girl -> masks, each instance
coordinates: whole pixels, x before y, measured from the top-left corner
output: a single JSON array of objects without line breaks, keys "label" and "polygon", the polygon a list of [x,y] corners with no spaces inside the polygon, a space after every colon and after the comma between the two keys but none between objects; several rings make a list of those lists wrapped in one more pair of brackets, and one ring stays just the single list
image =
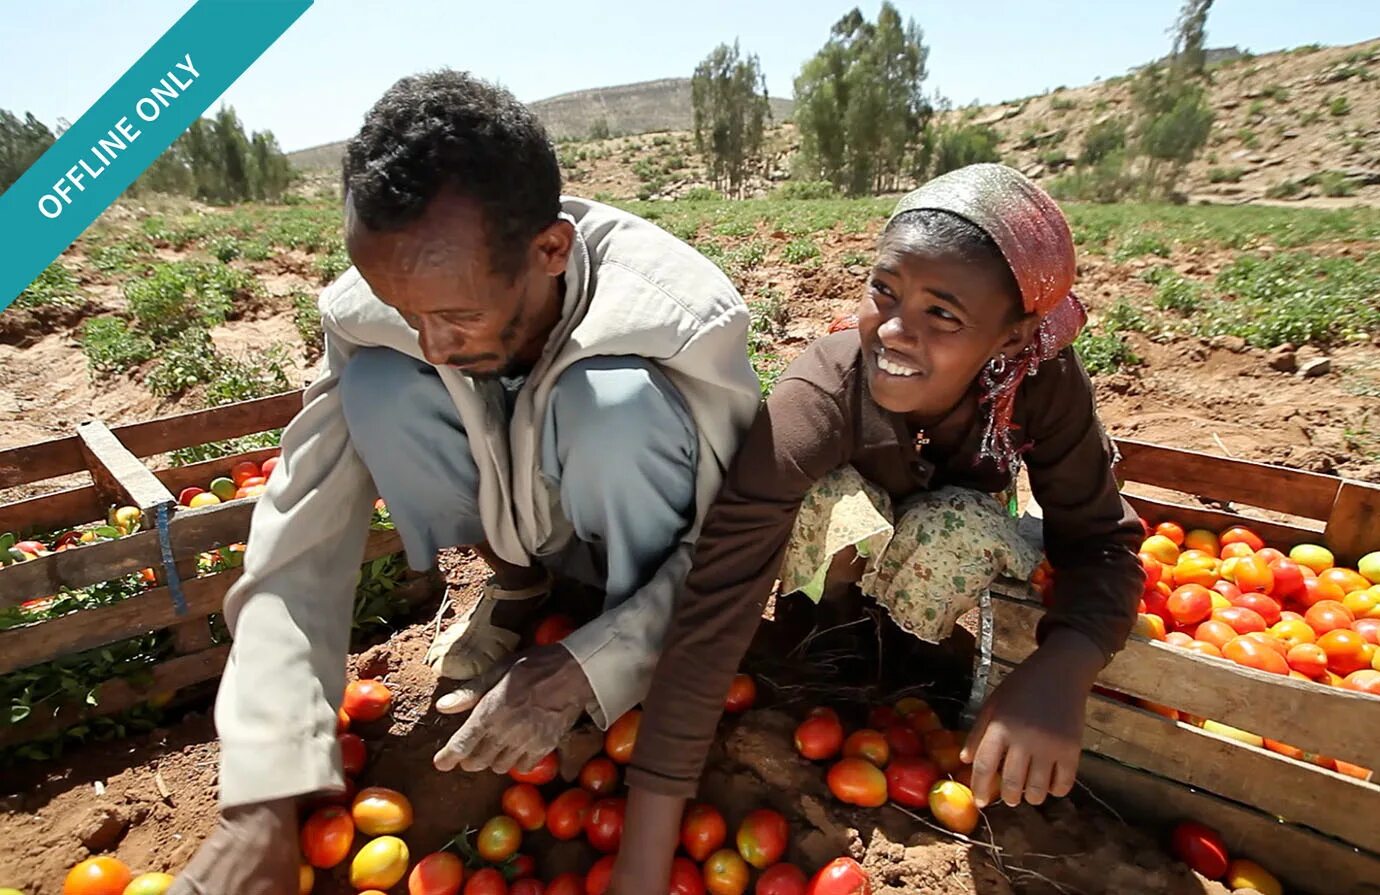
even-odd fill
[{"label": "girl", "polygon": [[978,802],[1039,803],[1071,790],[1080,750],[1084,705],[1095,677],[1130,633],[1143,580],[1136,553],[1144,530],[1115,485],[1111,445],[1096,418],[1091,384],[1070,345],[1087,316],[1072,292],[1076,261],[1070,227],[1051,197],[1010,167],[982,163],[936,178],[902,199],[881,235],[869,287],[857,310],[858,326],[818,340],[793,363],[763,406],[703,527],[647,699],[632,767],[626,831],[611,891],[619,895],[665,891],[685,799],[694,795],[732,676],[736,673],[776,578],[784,595],[800,589],[817,601],[831,563],[857,554],[863,592],[875,598],[904,630],[936,642],[999,574],[1028,578],[1040,555],[1016,534],[1014,518],[991,495],[1009,488],[1022,463],[1042,512],[1045,547],[1055,571],[1053,603],[1038,629],[1039,648],[1005,679],[984,706],[964,749]]}]

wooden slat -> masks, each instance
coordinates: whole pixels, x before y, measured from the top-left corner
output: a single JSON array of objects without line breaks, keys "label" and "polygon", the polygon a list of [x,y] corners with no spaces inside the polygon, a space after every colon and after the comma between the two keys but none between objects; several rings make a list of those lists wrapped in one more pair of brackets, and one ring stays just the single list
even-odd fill
[{"label": "wooden slat", "polygon": [[[1170,706],[1314,752],[1368,767],[1376,766],[1376,744],[1380,742],[1380,698],[1263,672],[1220,659],[1202,656],[1135,636],[1099,676],[1099,683],[1117,691]],[[1033,634],[1042,611],[1038,605],[1012,599],[993,591],[994,655],[1012,664],[1019,663],[1035,649]]]},{"label": "wooden slat", "polygon": [[284,427],[302,409],[303,389],[271,396],[114,428],[115,435],[138,457],[145,457],[176,449]]},{"label": "wooden slat", "polygon": [[174,503],[173,496],[160,480],[121,443],[111,430],[98,420],[80,424],[77,430],[83,456],[86,461],[98,493],[104,496],[107,502],[134,506],[146,511],[162,503]]},{"label": "wooden slat", "polygon": [[88,485],[29,498],[0,506],[0,532],[8,531],[26,535],[60,529],[64,529],[103,519],[106,511],[106,506],[94,486]]},{"label": "wooden slat", "polygon": [[[83,610],[33,625],[0,632],[0,675],[83,650],[101,646],[140,634],[196,620],[204,626],[206,614],[220,611],[224,595],[243,571],[235,569],[209,576],[184,580],[184,593],[188,606],[187,622],[177,616],[166,587],[158,587],[113,605]],[[395,531],[371,531],[366,543],[362,563],[402,551],[401,539]]]},{"label": "wooden slat", "polygon": [[1380,486],[1348,480],[1343,482],[1327,525],[1325,541],[1334,552],[1340,562],[1353,564],[1362,556],[1372,551],[1380,550]]},{"label": "wooden slat", "polygon": [[85,462],[81,452],[79,439],[74,435],[13,448],[0,452],[0,488],[6,488],[73,473],[86,471]]},{"label": "wooden slat", "polygon": [[1272,465],[1217,456],[1126,439],[1119,439],[1115,442],[1122,456],[1116,470],[1119,477],[1192,495],[1206,496],[1318,520],[1327,519],[1341,482],[1335,477]]},{"label": "wooden slat", "polygon": [[1271,545],[1285,550],[1300,543],[1317,543],[1323,539],[1324,525],[1312,523],[1293,525],[1155,499],[1125,492],[1128,502],[1149,522],[1175,521],[1187,528],[1204,528],[1218,532],[1235,525],[1247,525]]},{"label": "wooden slat", "polygon": [[[1374,852],[1380,852],[1380,826],[1374,822],[1374,813],[1380,809],[1380,787],[1208,732],[1094,693],[1088,701],[1083,746],[1086,750],[1250,806]],[[1013,666],[994,662],[991,686],[995,686]]]},{"label": "wooden slat", "polygon": [[1252,858],[1280,878],[1290,892],[1311,895],[1380,895],[1380,858],[1292,824],[1284,823],[1245,806],[1085,752],[1080,763],[1079,779],[1092,793],[1121,813],[1125,820],[1136,825],[1157,825],[1167,828],[1183,820],[1196,820],[1220,832],[1231,855]]}]

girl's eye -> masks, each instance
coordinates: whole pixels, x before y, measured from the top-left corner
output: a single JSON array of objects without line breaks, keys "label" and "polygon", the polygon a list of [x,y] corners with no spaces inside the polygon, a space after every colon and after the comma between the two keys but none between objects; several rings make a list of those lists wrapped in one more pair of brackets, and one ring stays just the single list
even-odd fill
[{"label": "girl's eye", "polygon": [[878,279],[871,280],[870,286],[872,290],[890,298],[894,297],[893,293],[887,285]]},{"label": "girl's eye", "polygon": [[953,314],[945,308],[938,306],[932,306],[927,312],[932,316],[939,321],[946,330],[956,330],[962,327],[962,322]]}]

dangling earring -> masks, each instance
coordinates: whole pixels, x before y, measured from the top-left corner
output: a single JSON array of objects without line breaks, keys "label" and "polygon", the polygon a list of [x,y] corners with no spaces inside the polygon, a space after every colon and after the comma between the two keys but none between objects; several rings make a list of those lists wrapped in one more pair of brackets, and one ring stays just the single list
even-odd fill
[{"label": "dangling earring", "polygon": [[982,388],[983,401],[989,401],[993,397],[1007,370],[1008,361],[1005,356],[999,354],[991,359],[982,369],[980,375],[980,381]]},{"label": "dangling earring", "polygon": [[999,354],[990,360],[988,366],[990,374],[993,378],[1000,378],[1006,371],[1008,361],[1005,355]]}]

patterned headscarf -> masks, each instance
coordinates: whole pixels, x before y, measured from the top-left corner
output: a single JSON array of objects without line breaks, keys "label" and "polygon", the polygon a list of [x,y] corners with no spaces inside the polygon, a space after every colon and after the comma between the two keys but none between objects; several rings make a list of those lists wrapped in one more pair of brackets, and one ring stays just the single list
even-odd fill
[{"label": "patterned headscarf", "polygon": [[1019,287],[1025,311],[1041,319],[1031,346],[1009,362],[990,365],[983,371],[981,401],[988,414],[979,456],[993,459],[1004,471],[1012,468],[1020,452],[1012,443],[1012,417],[1016,392],[1023,378],[1071,344],[1086,321],[1086,310],[1071,291],[1076,273],[1075,251],[1070,226],[1055,201],[1035,183],[1011,167],[987,163],[968,166],[933,179],[900,200],[891,217],[914,210],[938,210],[952,213],[974,224],[992,238],[1004,256]]}]

